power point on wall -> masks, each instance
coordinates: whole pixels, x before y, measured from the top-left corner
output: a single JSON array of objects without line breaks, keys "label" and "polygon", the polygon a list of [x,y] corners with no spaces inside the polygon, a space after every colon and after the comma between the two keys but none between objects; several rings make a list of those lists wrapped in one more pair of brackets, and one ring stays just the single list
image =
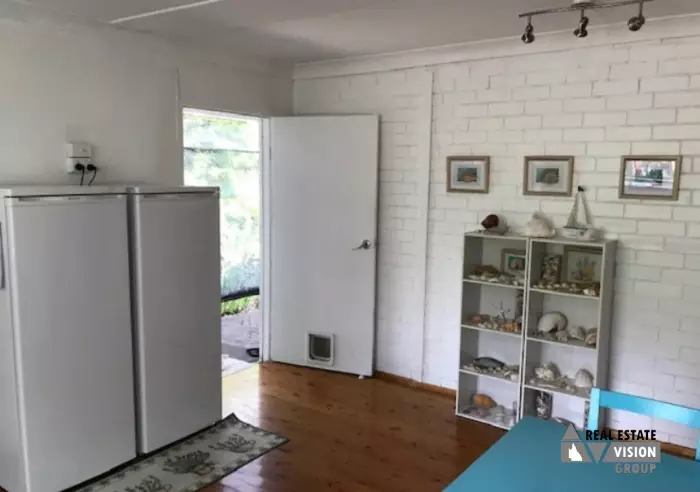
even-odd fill
[{"label": "power point on wall", "polygon": [[92,165],[93,150],[92,145],[85,143],[65,143],[65,169],[67,173],[84,173],[86,170],[88,165]]},{"label": "power point on wall", "polygon": [[65,163],[65,171],[68,173],[78,173],[85,172],[88,165],[90,161],[89,159],[81,158],[67,157]]}]

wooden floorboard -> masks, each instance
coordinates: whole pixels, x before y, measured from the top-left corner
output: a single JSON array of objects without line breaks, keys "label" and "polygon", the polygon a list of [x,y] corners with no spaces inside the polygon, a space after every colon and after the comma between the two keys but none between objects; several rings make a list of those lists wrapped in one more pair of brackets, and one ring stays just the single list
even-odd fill
[{"label": "wooden floorboard", "polygon": [[304,492],[308,491],[373,492],[440,491],[503,435],[503,431],[489,426],[456,418],[454,414],[454,399],[441,395],[377,379],[364,379],[342,374],[271,363],[266,363],[224,379],[224,409],[233,412],[242,420],[289,438],[290,442],[242,468],[204,491],[210,492]]}]

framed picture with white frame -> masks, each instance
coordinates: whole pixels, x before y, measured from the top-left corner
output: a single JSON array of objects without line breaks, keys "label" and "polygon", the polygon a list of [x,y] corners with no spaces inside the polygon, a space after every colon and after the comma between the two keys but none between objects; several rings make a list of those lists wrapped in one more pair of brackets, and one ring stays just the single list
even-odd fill
[{"label": "framed picture with white frame", "polygon": [[574,157],[570,156],[526,156],[524,161],[523,184],[523,195],[554,196],[572,196],[573,178]]},{"label": "framed picture with white frame", "polygon": [[490,157],[486,156],[451,156],[447,158],[447,192],[474,193],[488,193],[489,187]]}]

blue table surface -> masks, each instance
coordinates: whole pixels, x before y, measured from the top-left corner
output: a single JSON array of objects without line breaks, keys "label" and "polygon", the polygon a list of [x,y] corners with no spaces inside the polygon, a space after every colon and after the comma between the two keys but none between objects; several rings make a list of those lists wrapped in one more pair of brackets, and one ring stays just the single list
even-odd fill
[{"label": "blue table surface", "polygon": [[621,492],[625,491],[644,492],[700,492],[700,462],[663,454],[653,473],[645,475],[617,474],[614,463],[562,463],[561,458],[561,441],[567,428],[563,425],[526,416],[453,482],[443,492]]}]

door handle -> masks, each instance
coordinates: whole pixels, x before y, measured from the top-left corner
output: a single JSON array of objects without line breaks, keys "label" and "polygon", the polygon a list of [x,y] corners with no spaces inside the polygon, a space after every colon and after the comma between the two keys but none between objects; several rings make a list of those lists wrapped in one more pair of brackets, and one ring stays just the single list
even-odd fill
[{"label": "door handle", "polygon": [[355,250],[367,250],[371,249],[372,245],[372,241],[366,239],[362,241],[358,247],[352,249]]}]

